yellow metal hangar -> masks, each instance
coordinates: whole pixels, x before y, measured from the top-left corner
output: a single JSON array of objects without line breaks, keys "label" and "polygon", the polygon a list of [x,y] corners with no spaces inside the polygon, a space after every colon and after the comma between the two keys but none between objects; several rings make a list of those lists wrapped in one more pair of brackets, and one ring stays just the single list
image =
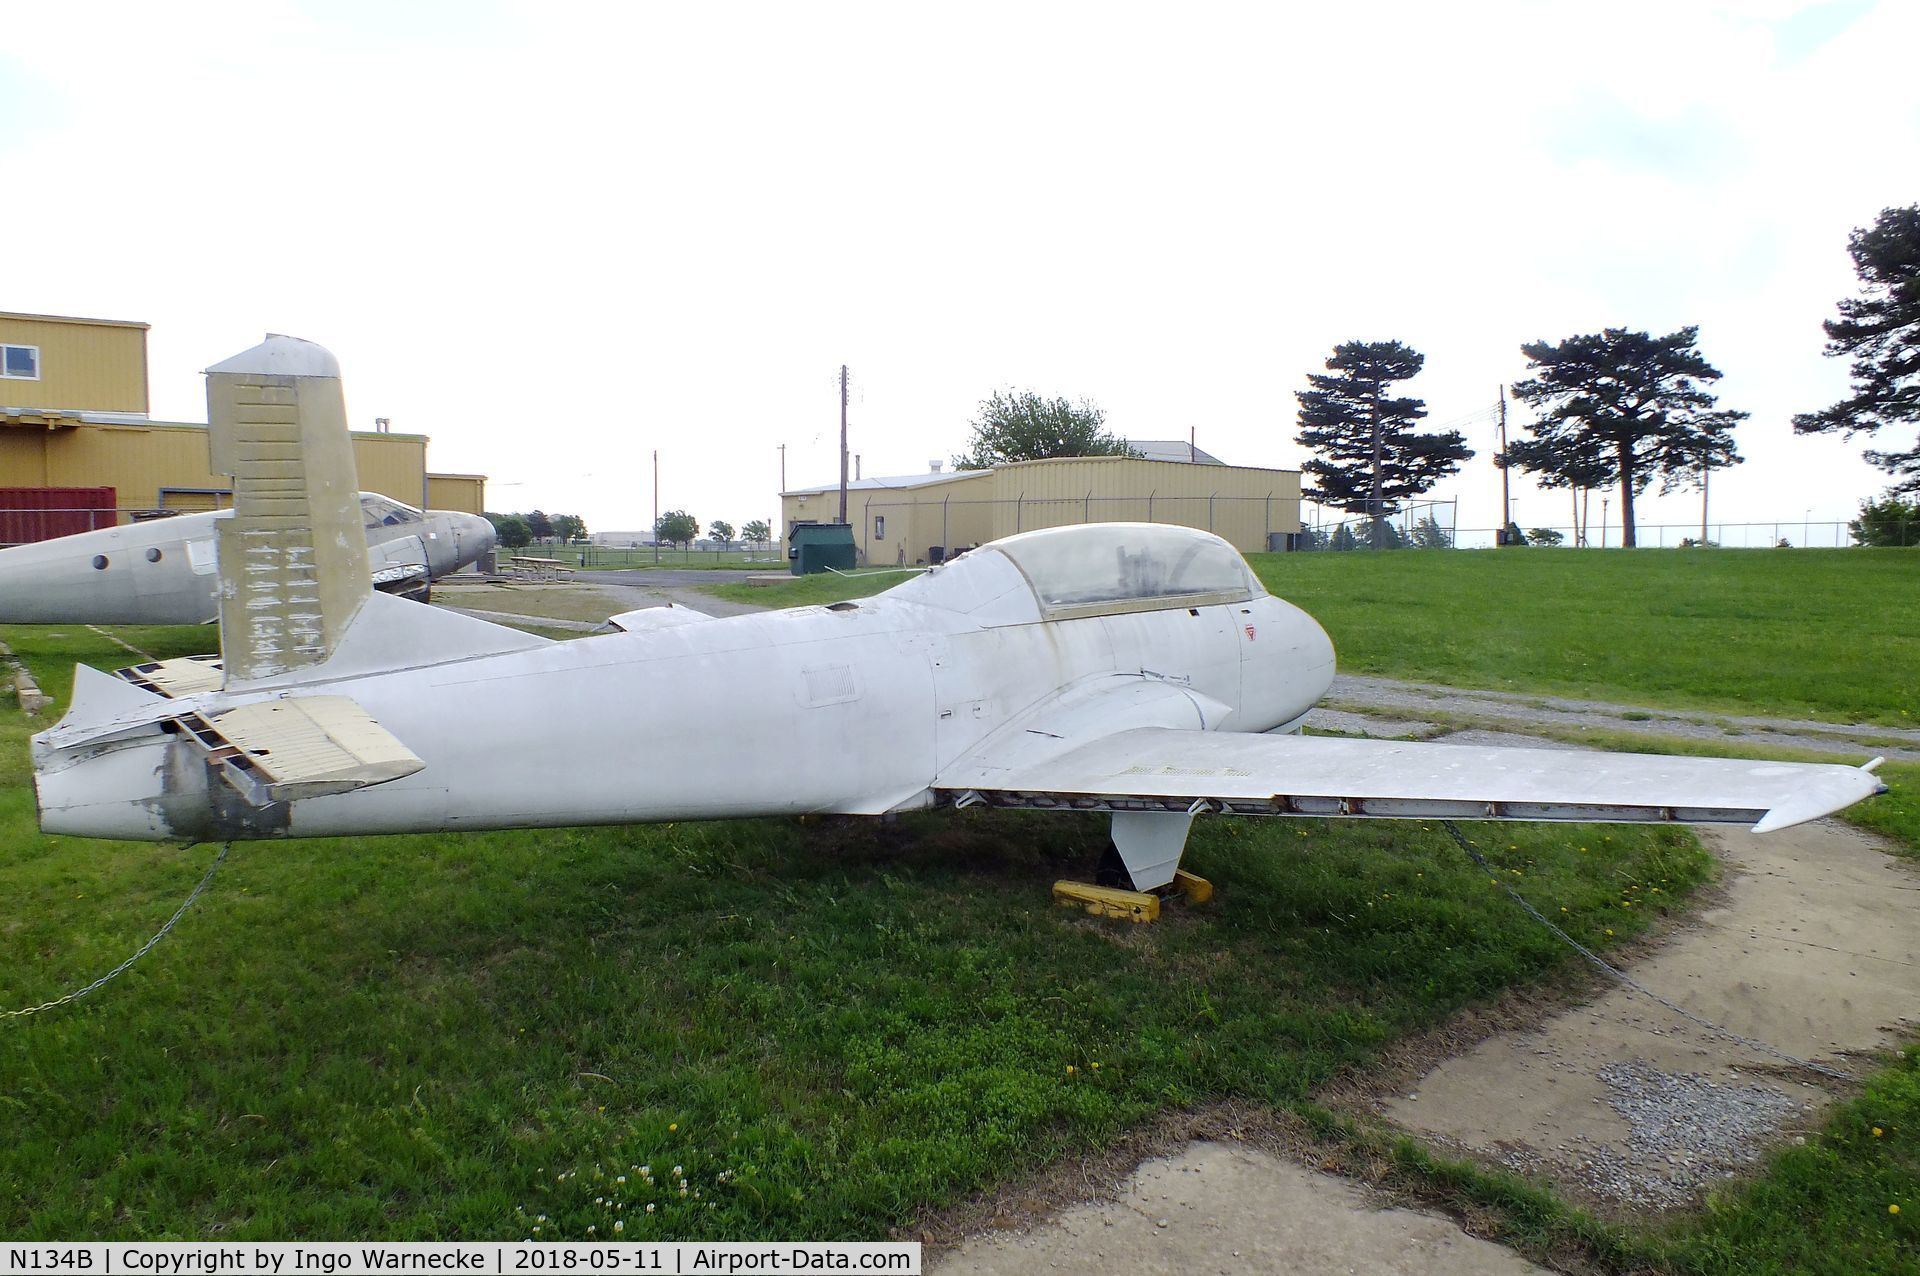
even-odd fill
[{"label": "yellow metal hangar", "polygon": [[[937,463],[928,474],[849,480],[847,515],[862,562],[877,566],[938,562],[953,552],[1022,531],[1087,522],[1135,521],[1177,524],[1213,531],[1244,552],[1289,549],[1300,531],[1301,476],[1298,471],[1225,465],[1185,442],[1130,441],[1141,457],[1060,458],[1012,463],[975,471],[945,471]],[[797,523],[838,521],[838,483],[782,493],[783,532]]]},{"label": "yellow metal hangar", "polygon": [[[113,521],[126,521],[131,512],[206,510],[230,505],[230,478],[210,472],[206,425],[149,418],[147,323],[0,312],[0,507],[31,500],[20,492],[93,491],[103,510],[122,511]],[[351,438],[361,489],[386,495],[412,506],[475,513],[483,511],[485,475],[429,473],[426,468],[427,435],[355,431]]]}]

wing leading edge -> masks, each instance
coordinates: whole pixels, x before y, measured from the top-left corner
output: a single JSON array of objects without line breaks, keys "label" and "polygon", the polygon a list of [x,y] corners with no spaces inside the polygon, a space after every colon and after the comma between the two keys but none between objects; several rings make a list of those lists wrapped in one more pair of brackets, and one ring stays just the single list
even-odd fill
[{"label": "wing leading edge", "polygon": [[1099,810],[1211,811],[1234,814],[1607,822],[1740,823],[1765,833],[1829,814],[1886,789],[1870,769],[1840,765],[1257,734],[1145,727],[1122,731],[1045,758],[999,767],[977,753],[939,776],[935,790],[961,803]]}]

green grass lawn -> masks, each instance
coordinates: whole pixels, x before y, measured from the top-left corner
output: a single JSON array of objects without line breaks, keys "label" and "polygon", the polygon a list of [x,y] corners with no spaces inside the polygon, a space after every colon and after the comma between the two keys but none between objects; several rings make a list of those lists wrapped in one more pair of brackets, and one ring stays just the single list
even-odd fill
[{"label": "green grass lawn", "polygon": [[1316,615],[1335,642],[1341,670],[1496,689],[1552,692],[1667,706],[1916,726],[1920,715],[1920,554],[1903,549],[1586,551],[1527,549],[1514,551],[1256,555],[1249,558],[1268,588]]},{"label": "green grass lawn", "polygon": [[700,586],[701,591],[723,599],[774,608],[816,605],[871,596],[913,578],[897,572],[876,572],[872,574],[841,575],[832,573],[819,573],[766,585],[751,585],[743,582]]}]

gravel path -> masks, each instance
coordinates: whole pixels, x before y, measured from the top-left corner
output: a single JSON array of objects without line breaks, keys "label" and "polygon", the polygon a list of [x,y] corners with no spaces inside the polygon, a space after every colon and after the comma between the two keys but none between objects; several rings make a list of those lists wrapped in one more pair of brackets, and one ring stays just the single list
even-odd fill
[{"label": "gravel path", "polygon": [[1422,718],[1422,713],[1474,720],[1474,724],[1507,731],[1569,730],[1596,727],[1616,732],[1723,743],[1733,741],[1822,752],[1859,761],[1878,755],[1899,761],[1920,761],[1920,729],[1672,710],[1591,700],[1448,687],[1435,684],[1353,675],[1337,675],[1327,698],[1328,711],[1350,715],[1328,729],[1354,731],[1352,715],[1387,716],[1391,724],[1366,734],[1427,737],[1447,728]]}]

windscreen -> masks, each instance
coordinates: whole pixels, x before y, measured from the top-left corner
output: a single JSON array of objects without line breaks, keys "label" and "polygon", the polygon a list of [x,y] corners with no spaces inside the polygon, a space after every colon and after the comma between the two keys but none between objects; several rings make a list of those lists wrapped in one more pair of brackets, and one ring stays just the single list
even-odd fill
[{"label": "windscreen", "polygon": [[1032,584],[1045,611],[1140,610],[1160,602],[1172,607],[1188,600],[1243,601],[1252,595],[1246,567],[1235,549],[1215,536],[1186,527],[1152,524],[1105,524],[1053,529],[1001,542],[997,547],[1016,563]]}]

